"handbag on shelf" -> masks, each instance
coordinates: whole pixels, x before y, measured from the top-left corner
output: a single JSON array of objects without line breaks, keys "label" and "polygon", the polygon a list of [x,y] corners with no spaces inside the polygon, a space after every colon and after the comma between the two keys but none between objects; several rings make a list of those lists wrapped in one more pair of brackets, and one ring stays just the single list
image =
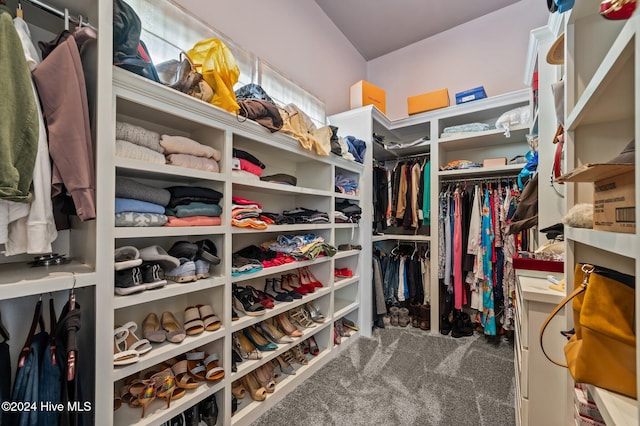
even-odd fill
[{"label": "handbag on shelf", "polygon": [[600,14],[607,19],[614,20],[622,20],[630,18],[633,14],[636,8],[636,0],[606,0],[601,2],[600,7]]},{"label": "handbag on shelf", "polygon": [[[589,384],[637,399],[636,376],[635,294],[635,277],[607,268],[585,264],[577,264],[575,268],[574,283],[574,290],[557,305],[542,325],[539,336],[541,348],[544,354],[552,363],[568,369],[576,382]],[[575,334],[570,339],[564,348],[566,364],[552,359],[546,352],[543,345],[543,334],[551,319],[571,300],[573,309]]]}]

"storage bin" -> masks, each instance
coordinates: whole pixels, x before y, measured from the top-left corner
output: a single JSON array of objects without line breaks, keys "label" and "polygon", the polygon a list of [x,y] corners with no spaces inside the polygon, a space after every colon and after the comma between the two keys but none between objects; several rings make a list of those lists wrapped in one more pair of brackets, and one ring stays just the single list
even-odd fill
[{"label": "storage bin", "polygon": [[446,107],[450,105],[449,95],[447,87],[438,90],[414,96],[407,98],[408,106],[408,114],[411,115]]},{"label": "storage bin", "polygon": [[485,90],[483,86],[480,86],[475,88],[456,93],[455,98],[456,96],[456,104],[459,104],[477,100],[482,99],[487,97]]},{"label": "storage bin", "polygon": [[350,109],[352,109],[368,105],[374,105],[384,114],[386,114],[386,91],[364,80],[361,80],[350,87]]}]

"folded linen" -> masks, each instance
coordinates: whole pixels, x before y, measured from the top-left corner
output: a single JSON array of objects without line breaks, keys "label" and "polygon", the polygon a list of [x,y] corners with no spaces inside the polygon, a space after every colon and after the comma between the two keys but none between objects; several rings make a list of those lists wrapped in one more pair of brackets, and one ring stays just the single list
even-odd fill
[{"label": "folded linen", "polygon": [[241,197],[236,196],[232,196],[232,203],[237,206],[248,207],[256,207],[260,209],[262,208],[262,205],[256,201],[245,199]]},{"label": "folded linen", "polygon": [[221,152],[214,148],[200,143],[187,137],[179,136],[161,135],[160,144],[164,149],[165,154],[186,154],[201,157],[210,158],[216,161],[220,161],[221,157]]},{"label": "folded linen", "polygon": [[165,213],[165,208],[161,205],[139,200],[123,198],[115,197],[115,213],[128,212],[150,213],[163,214]]},{"label": "folded linen", "polygon": [[222,207],[217,204],[211,204],[196,202],[195,202],[184,205],[179,205],[175,207],[166,209],[166,214],[169,216],[174,216],[180,218],[194,216],[200,216],[219,217],[222,212]]},{"label": "folded linen", "polygon": [[161,153],[143,146],[123,140],[116,140],[116,156],[121,157],[145,161],[157,164],[166,164],[166,157]]},{"label": "folded linen", "polygon": [[215,173],[219,172],[219,166],[217,161],[213,159],[186,154],[170,154],[166,156],[167,164],[193,169],[196,169]]},{"label": "folded linen", "polygon": [[167,216],[163,214],[130,212],[115,213],[115,227],[150,227],[163,226],[168,220]]},{"label": "folded linen", "polygon": [[253,174],[257,176],[262,176],[263,172],[262,168],[258,166],[247,160],[240,158],[238,158],[240,165],[241,170],[243,170]]},{"label": "folded linen", "polygon": [[180,204],[186,204],[187,202],[176,203],[175,201],[182,201],[186,200],[206,202],[217,204],[222,198],[223,194],[216,190],[210,188],[195,186],[172,186],[166,188],[171,194],[171,200],[169,204],[170,207]]},{"label": "folded linen", "polygon": [[164,150],[160,144],[160,137],[159,133],[151,131],[139,126],[124,122],[118,121],[116,123],[116,139],[130,142],[150,149],[163,154]]},{"label": "folded linen", "polygon": [[149,202],[165,206],[169,203],[171,197],[171,193],[165,189],[144,184],[135,180],[123,177],[116,177],[116,184],[115,195],[116,197],[140,200]]},{"label": "folded linen", "polygon": [[221,218],[219,217],[197,216],[193,216],[180,218],[173,216],[168,216],[168,222],[164,226],[174,227],[195,226],[217,226],[221,225]]}]

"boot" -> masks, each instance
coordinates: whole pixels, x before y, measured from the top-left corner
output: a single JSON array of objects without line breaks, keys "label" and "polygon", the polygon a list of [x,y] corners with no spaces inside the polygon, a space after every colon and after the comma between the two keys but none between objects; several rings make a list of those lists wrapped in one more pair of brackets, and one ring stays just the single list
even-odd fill
[{"label": "boot", "polygon": [[218,412],[218,408],[216,399],[214,394],[208,398],[204,400],[199,403],[199,413],[201,422],[203,422],[208,426],[215,426],[217,422]]},{"label": "boot", "polygon": [[456,338],[472,336],[474,332],[470,319],[468,314],[460,311],[455,311],[453,320],[452,325],[451,335]]},{"label": "boot", "polygon": [[446,335],[447,335],[451,332],[452,328],[452,324],[449,318],[449,314],[444,314],[440,316],[440,330],[441,334]]},{"label": "boot", "polygon": [[184,426],[184,418],[182,413],[179,414],[171,419],[168,424],[170,426]]},{"label": "boot", "polygon": [[390,321],[391,326],[398,326],[399,324],[399,308],[395,306],[389,307]]},{"label": "boot", "polygon": [[430,330],[430,305],[428,304],[423,304],[425,305],[420,305],[417,309],[419,313],[418,317],[419,319],[419,328],[422,330],[426,330],[424,331]]},{"label": "boot", "polygon": [[399,315],[398,322],[399,326],[404,327],[406,327],[411,321],[409,315],[409,309],[405,308],[400,308],[399,311]]},{"label": "boot", "polygon": [[418,304],[411,303],[409,306],[409,314],[411,318],[411,323],[412,327],[419,328],[420,326],[420,305]]},{"label": "boot", "polygon": [[198,404],[197,404],[193,406],[184,411],[183,413],[185,420],[185,426],[198,426],[200,419],[198,407]]}]

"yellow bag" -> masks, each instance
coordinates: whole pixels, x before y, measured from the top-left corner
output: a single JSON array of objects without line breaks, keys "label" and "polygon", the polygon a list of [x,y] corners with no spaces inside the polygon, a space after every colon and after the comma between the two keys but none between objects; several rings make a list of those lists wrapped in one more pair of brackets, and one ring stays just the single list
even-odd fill
[{"label": "yellow bag", "polygon": [[192,49],[187,52],[188,56],[195,65],[197,70],[201,74],[206,82],[215,93],[209,102],[230,112],[237,113],[239,108],[233,88],[237,82],[240,72],[234,57],[228,47],[221,40],[214,38],[198,41]]},{"label": "yellow bag", "polygon": [[[574,279],[574,291],[566,297],[551,313],[545,321],[540,331],[540,345],[545,356],[556,365],[567,367],[576,382],[590,384],[637,399],[636,376],[635,294],[635,277],[606,268],[584,264],[576,264]],[[543,333],[550,320],[571,300],[573,300],[574,322],[575,334],[564,347],[567,364],[563,364],[552,359],[546,354],[542,342]]]}]

